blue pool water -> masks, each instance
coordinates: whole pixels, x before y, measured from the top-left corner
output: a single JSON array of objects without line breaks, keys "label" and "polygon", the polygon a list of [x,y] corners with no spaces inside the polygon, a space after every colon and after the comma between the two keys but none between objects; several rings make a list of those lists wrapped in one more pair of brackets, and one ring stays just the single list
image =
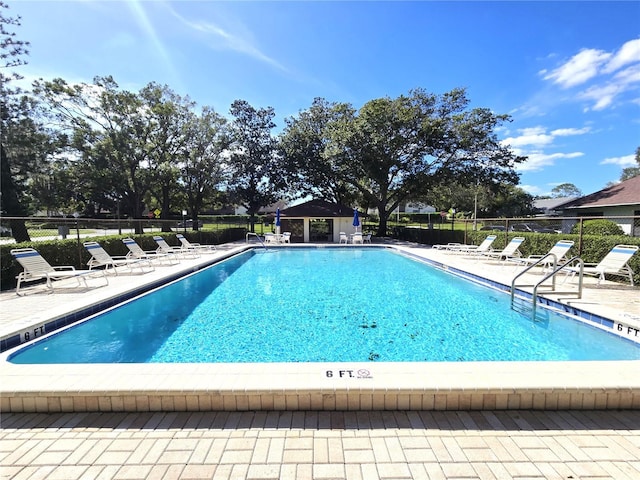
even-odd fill
[{"label": "blue pool water", "polygon": [[370,248],[295,248],[269,251],[250,251],[208,268],[27,347],[10,357],[12,363],[217,362],[435,361],[602,360],[640,359],[640,346],[569,318],[550,313],[538,322],[511,309],[508,295],[454,276],[386,249]]}]

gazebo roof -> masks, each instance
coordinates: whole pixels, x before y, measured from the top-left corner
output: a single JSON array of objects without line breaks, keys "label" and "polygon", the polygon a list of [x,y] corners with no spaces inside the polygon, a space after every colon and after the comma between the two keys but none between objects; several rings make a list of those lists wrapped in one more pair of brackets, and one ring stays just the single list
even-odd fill
[{"label": "gazebo roof", "polygon": [[313,217],[320,218],[343,217],[349,217],[353,216],[353,208],[347,206],[318,199],[314,199],[298,205],[290,207],[280,211],[281,217]]}]

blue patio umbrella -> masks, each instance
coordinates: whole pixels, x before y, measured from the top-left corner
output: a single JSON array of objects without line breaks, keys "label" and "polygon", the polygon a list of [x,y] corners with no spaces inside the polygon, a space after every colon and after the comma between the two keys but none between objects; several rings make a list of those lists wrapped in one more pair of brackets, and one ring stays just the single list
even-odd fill
[{"label": "blue patio umbrella", "polygon": [[360,226],[359,215],[357,209],[354,209],[354,213],[352,225],[356,228],[356,232],[357,231],[359,226]]},{"label": "blue patio umbrella", "polygon": [[280,234],[280,228],[281,224],[280,219],[280,210],[281,209],[277,208],[276,213],[275,223],[276,229],[276,233]]}]

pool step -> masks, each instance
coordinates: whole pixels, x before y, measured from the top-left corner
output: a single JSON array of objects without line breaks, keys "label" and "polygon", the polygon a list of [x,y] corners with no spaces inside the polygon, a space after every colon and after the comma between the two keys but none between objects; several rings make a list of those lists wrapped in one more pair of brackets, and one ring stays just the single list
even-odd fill
[{"label": "pool step", "polygon": [[546,323],[549,319],[549,311],[546,309],[535,309],[535,319],[534,316],[534,310],[531,299],[517,296],[515,296],[511,305],[512,309],[517,312],[524,316],[537,322],[542,322]]}]

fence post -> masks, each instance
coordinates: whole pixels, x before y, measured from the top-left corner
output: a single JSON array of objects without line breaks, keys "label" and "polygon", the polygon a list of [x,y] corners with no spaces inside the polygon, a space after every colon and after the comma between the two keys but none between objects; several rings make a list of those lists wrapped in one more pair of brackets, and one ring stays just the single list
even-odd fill
[{"label": "fence post", "polygon": [[79,227],[79,218],[78,220],[79,215],[76,213],[74,213],[75,221],[76,237],[77,241],[78,257],[78,268],[82,269],[82,247],[80,238]]}]

